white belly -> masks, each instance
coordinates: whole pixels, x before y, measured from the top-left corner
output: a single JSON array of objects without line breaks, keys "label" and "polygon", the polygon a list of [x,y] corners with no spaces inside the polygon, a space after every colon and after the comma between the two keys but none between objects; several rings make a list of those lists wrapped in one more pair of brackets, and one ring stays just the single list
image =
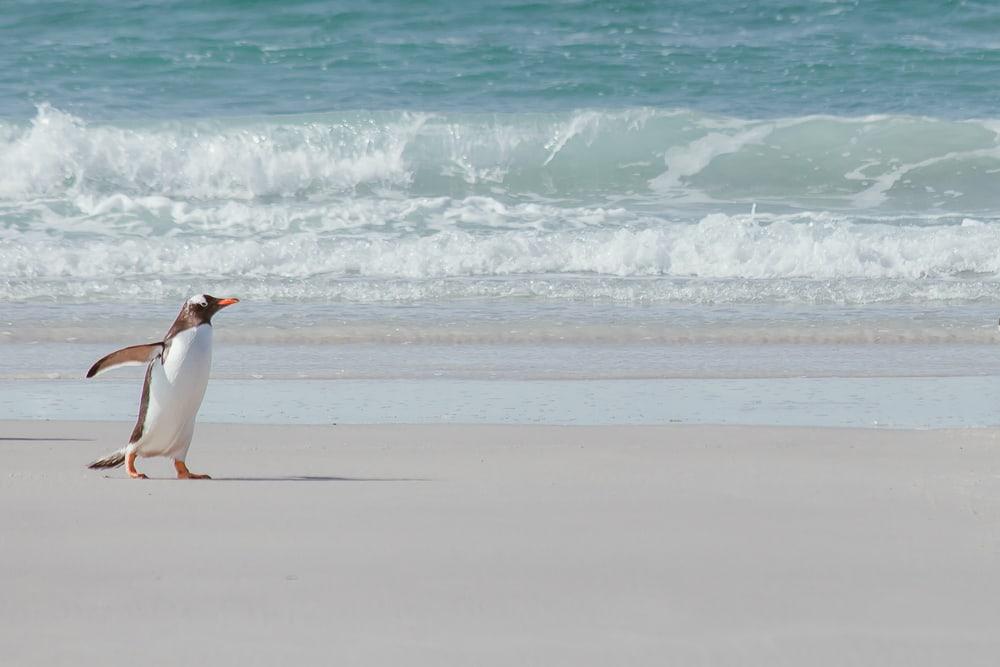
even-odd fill
[{"label": "white belly", "polygon": [[150,379],[149,398],[143,435],[135,445],[136,454],[144,457],[157,456],[167,456],[179,460],[184,460],[193,434],[195,419],[206,389],[210,373],[212,349],[212,327],[207,324],[178,333],[172,340],[162,364],[154,360]]}]

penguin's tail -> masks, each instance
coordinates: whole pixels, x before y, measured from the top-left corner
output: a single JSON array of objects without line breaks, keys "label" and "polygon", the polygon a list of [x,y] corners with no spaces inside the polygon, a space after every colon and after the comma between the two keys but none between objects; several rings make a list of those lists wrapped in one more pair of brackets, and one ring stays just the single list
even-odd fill
[{"label": "penguin's tail", "polygon": [[116,468],[124,464],[126,457],[126,448],[122,448],[92,462],[88,466],[89,469],[103,469]]}]

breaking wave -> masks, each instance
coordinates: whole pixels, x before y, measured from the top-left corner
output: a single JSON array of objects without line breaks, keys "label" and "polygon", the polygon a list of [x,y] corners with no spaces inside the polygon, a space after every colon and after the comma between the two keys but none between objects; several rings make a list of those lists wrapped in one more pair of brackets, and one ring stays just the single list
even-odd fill
[{"label": "breaking wave", "polygon": [[0,123],[0,297],[7,299],[94,299],[178,296],[211,284],[268,299],[387,301],[477,297],[583,299],[622,301],[868,303],[921,299],[971,301],[997,298],[1000,273],[1000,208],[996,200],[1000,161],[1000,125],[992,121],[952,121],[900,116],[742,120],[679,110],[640,109],[543,114],[342,113],[278,118],[118,124],[88,122],[44,105],[29,123]]},{"label": "breaking wave", "polygon": [[478,187],[487,192],[565,196],[584,193],[653,194],[683,201],[770,201],[807,208],[888,206],[908,209],[995,210],[996,176],[1000,163],[997,121],[951,121],[905,116],[834,117],[812,116],[771,120],[741,120],[678,110],[639,109],[538,114],[436,114],[405,112],[359,112],[259,119],[164,122],[148,125],[93,124],[43,105],[29,124],[0,122],[0,198],[6,201],[77,194],[175,197],[201,199],[307,198],[376,187],[410,194],[450,194]]}]

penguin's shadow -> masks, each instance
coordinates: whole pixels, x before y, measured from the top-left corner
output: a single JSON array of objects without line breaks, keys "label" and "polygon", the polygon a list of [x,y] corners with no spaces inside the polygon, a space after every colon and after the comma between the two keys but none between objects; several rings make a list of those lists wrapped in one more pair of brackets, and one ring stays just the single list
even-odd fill
[{"label": "penguin's shadow", "polygon": [[430,480],[418,478],[377,478],[309,475],[292,475],[290,476],[230,477],[213,477],[211,481],[224,482],[340,482],[421,482]]},{"label": "penguin's shadow", "polygon": [[95,440],[91,438],[78,438],[26,437],[0,437],[0,441],[9,442],[92,442]]}]

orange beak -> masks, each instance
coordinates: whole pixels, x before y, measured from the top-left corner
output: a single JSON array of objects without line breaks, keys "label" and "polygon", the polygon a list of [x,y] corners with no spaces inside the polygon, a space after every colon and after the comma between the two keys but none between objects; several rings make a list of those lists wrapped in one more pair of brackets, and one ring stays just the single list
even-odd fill
[{"label": "orange beak", "polygon": [[219,307],[220,308],[228,306],[239,303],[239,299],[234,297],[228,298],[221,299],[217,302]]}]

